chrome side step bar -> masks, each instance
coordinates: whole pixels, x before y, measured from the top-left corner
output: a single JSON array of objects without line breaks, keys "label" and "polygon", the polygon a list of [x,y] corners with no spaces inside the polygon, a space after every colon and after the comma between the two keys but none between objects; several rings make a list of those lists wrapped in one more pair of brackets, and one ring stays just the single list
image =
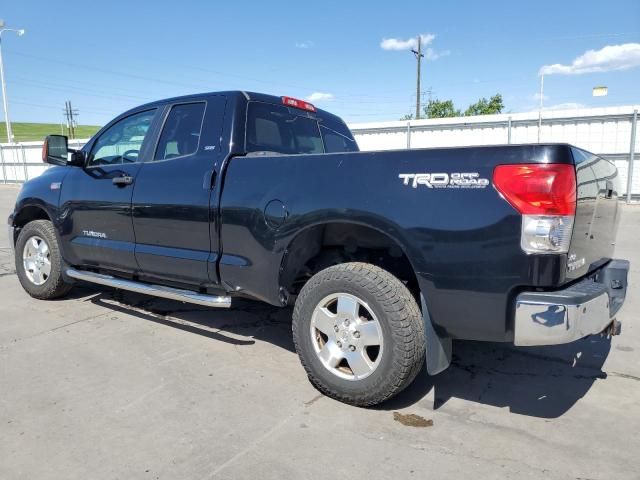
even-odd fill
[{"label": "chrome side step bar", "polygon": [[107,275],[86,271],[82,271],[70,268],[65,271],[67,276],[75,279],[148,295],[180,301],[195,304],[212,307],[227,308],[231,307],[231,298],[227,296],[215,296],[164,286],[145,283],[122,279]]}]

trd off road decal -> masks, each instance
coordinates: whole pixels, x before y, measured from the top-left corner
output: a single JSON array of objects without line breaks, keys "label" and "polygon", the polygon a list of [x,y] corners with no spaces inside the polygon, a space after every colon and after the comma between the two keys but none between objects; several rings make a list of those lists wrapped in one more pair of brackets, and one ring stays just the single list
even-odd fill
[{"label": "trd off road decal", "polygon": [[462,173],[457,172],[453,173],[409,173],[399,174],[398,177],[403,181],[403,185],[415,188],[422,186],[429,188],[486,188],[490,183],[489,179],[479,177],[479,173],[475,172]]}]

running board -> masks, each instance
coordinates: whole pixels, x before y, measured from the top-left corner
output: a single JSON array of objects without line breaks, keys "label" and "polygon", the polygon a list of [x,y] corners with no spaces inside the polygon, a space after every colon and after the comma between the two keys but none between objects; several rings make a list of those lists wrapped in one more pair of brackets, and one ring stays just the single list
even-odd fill
[{"label": "running board", "polygon": [[176,288],[139,282],[118,278],[112,276],[69,268],[65,272],[67,276],[75,279],[120,289],[168,299],[212,307],[227,308],[231,307],[231,298],[227,296],[214,296]]}]

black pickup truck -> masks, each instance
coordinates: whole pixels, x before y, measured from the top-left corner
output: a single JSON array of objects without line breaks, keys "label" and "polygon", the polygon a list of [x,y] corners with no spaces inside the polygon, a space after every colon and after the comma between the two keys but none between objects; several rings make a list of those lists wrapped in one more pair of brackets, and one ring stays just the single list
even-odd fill
[{"label": "black pickup truck", "polygon": [[361,152],[343,120],[302,100],[237,91],[213,93],[162,100],[129,110],[105,126],[79,151],[69,150],[66,137],[49,135],[43,148],[43,161],[57,165],[24,185],[8,222],[19,280],[29,295],[43,300],[64,296],[77,280],[213,307],[229,307],[235,297],[257,299],[279,307],[294,305],[292,322],[295,347],[311,382],[324,394],[361,407],[387,400],[408,385],[426,363],[429,374],[437,374],[450,364],[452,339],[512,342],[519,346],[567,343],[591,334],[619,332],[615,315],[626,297],[628,261],[612,259],[619,217],[617,168],[606,160],[567,144],[547,144]]}]

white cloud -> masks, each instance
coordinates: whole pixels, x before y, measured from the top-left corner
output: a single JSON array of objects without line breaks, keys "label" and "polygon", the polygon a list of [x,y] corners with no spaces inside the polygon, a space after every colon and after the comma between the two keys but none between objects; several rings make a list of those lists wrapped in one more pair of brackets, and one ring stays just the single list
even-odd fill
[{"label": "white cloud", "polygon": [[556,64],[542,66],[539,72],[540,75],[574,75],[588,73],[624,70],[640,66],[640,43],[626,43],[628,44],[612,45],[606,46],[599,50],[589,50],[580,56],[574,59],[570,65]]},{"label": "white cloud", "polygon": [[[405,40],[396,38],[385,38],[380,42],[380,47],[385,50],[405,50],[416,49],[418,45],[417,37],[413,37]],[[421,42],[423,46],[428,45],[432,43],[436,36],[430,33],[420,35]]]},{"label": "white cloud", "polygon": [[[537,93],[535,93],[531,96],[532,100],[539,102],[541,96],[539,92]],[[543,94],[542,96],[542,100],[545,101],[549,100],[549,96]]]},{"label": "white cloud", "polygon": [[425,58],[428,60],[437,60],[437,59],[442,57],[447,56],[450,54],[450,50],[439,51],[435,51],[437,50],[428,47],[425,53]]},{"label": "white cloud", "polygon": [[311,48],[315,46],[315,44],[313,41],[307,40],[308,41],[297,42],[295,43],[295,47],[297,48],[306,49]]},{"label": "white cloud", "polygon": [[313,92],[313,93],[309,95],[306,99],[307,101],[312,102],[332,101],[334,99],[334,95],[332,93],[322,92]]}]

